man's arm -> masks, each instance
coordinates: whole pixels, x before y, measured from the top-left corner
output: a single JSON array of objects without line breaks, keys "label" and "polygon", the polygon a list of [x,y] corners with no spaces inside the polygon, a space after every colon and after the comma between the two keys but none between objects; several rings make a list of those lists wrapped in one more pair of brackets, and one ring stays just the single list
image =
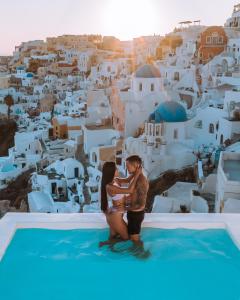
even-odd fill
[{"label": "man's arm", "polygon": [[142,171],[138,170],[133,178],[133,179],[130,184],[126,187],[119,187],[115,185],[111,184],[109,184],[106,186],[107,190],[110,195],[121,194],[133,194],[136,188],[136,184],[141,174],[141,172]]},{"label": "man's arm", "polygon": [[114,179],[120,186],[124,184],[129,184],[133,178],[134,176],[134,174],[130,175],[130,176],[126,178],[122,178],[118,177]]}]

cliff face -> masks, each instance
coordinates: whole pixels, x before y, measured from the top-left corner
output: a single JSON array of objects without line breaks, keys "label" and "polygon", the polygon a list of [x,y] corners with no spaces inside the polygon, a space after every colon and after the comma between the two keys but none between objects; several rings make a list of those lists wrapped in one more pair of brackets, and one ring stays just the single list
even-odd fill
[{"label": "cliff face", "polygon": [[26,171],[20,175],[12,182],[11,182],[7,188],[0,190],[0,219],[5,213],[10,212],[28,212],[28,210],[27,197],[28,193],[32,191],[31,186],[29,182],[31,175],[35,170],[34,168]]},{"label": "cliff face", "polygon": [[190,167],[183,170],[177,171],[170,171],[170,170],[165,173],[157,179],[153,181],[150,182],[149,189],[146,206],[146,210],[147,212],[151,212],[153,203],[154,201],[154,196],[159,195],[168,189],[172,186],[177,182],[179,181],[184,182],[196,182],[196,177],[194,171],[194,169]]},{"label": "cliff face", "polygon": [[15,121],[13,120],[0,120],[0,156],[7,156],[8,154],[8,149],[14,146],[14,137],[15,133],[17,130],[17,125]]}]

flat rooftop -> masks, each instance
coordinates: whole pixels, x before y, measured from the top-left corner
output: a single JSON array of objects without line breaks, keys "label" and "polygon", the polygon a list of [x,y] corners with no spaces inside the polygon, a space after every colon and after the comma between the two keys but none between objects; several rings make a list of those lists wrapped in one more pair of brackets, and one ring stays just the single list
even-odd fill
[{"label": "flat rooftop", "polygon": [[184,202],[188,201],[189,200],[190,202],[190,191],[193,190],[198,190],[198,186],[196,183],[182,182],[176,182],[173,186],[168,189],[168,193],[167,197],[170,197],[179,199],[184,200]]},{"label": "flat rooftop", "polygon": [[224,162],[223,169],[228,180],[235,181],[240,181],[240,160],[225,160]]}]

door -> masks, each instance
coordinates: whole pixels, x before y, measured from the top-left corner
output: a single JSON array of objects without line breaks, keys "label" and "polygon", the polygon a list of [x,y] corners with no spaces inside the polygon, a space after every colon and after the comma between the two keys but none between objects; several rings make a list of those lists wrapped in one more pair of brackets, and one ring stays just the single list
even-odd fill
[{"label": "door", "polygon": [[74,171],[75,178],[78,178],[79,176],[79,168],[75,168]]},{"label": "door", "polygon": [[56,182],[52,182],[51,184],[52,194],[55,194],[56,192]]}]

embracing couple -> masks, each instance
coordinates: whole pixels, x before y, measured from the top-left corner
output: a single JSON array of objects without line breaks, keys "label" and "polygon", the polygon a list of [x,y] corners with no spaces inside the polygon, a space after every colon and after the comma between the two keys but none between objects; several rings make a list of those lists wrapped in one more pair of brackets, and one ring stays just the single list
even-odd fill
[{"label": "embracing couple", "polygon": [[[113,162],[106,162],[103,166],[101,188],[101,209],[104,213],[108,224],[110,228],[110,236],[108,241],[100,243],[100,246],[113,243],[120,239],[123,240],[131,240],[136,244],[141,243],[140,237],[141,227],[144,217],[147,194],[149,186],[148,182],[142,171],[142,161],[140,157],[136,155],[134,155],[127,158],[126,163],[126,167],[129,174],[129,178],[120,178],[116,164]],[[127,219],[128,223],[126,224],[123,217],[125,212],[127,212]]]}]

